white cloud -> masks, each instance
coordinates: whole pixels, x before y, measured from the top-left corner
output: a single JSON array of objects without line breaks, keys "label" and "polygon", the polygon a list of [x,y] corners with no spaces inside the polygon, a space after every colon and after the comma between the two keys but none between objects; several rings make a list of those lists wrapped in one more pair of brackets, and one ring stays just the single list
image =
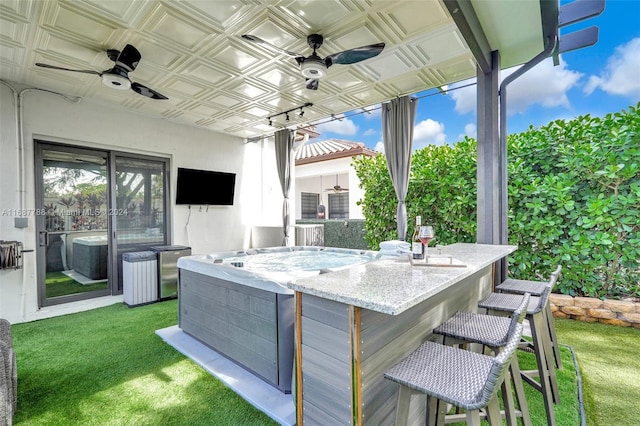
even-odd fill
[{"label": "white cloud", "polygon": [[[476,88],[475,84],[475,79],[471,79],[469,80],[465,80],[451,85],[448,89],[452,91],[448,92],[448,93],[455,102],[455,111],[461,115],[476,111]],[[471,87],[467,85],[472,84]]]},{"label": "white cloud", "polygon": [[586,94],[590,94],[598,88],[609,94],[625,96],[629,97],[633,100],[640,99],[640,79],[638,75],[640,68],[640,38],[634,38],[627,43],[617,47],[613,55],[608,60],[604,71],[598,76],[590,76],[589,80],[584,89]]},{"label": "white cloud", "polygon": [[[583,74],[568,69],[567,64],[561,60],[559,66],[554,66],[551,57],[536,66],[516,80],[510,85],[508,95],[507,106],[509,114],[524,112],[526,109],[535,104],[539,104],[545,107],[551,107],[562,106],[566,108],[570,108],[570,103],[566,94],[570,89],[576,85]],[[505,75],[509,75],[516,70],[511,69]]]},{"label": "white cloud", "polygon": [[[431,119],[426,119],[416,124],[414,128],[413,143],[412,148],[414,151],[425,147],[428,145],[443,145],[446,141],[445,128],[444,124]],[[384,143],[382,139],[376,143],[374,150],[379,152],[384,153]]]},{"label": "white cloud", "polygon": [[415,125],[414,130],[413,150],[420,149],[430,144],[435,145],[443,145],[446,140],[446,136],[444,132],[445,128],[444,124],[430,119],[426,119]]},{"label": "white cloud", "polygon": [[[509,115],[526,111],[531,106],[537,104],[547,107],[561,106],[569,108],[570,103],[566,93],[577,84],[583,74],[570,70],[565,62],[561,60],[559,66],[554,66],[551,58],[545,60],[518,78],[508,86],[507,105]],[[449,92],[456,104],[455,109],[460,115],[476,111],[476,86],[470,86]],[[503,71],[500,75],[502,79],[510,75],[519,68],[514,67]],[[463,86],[475,80],[467,80],[453,85],[452,88]]]},{"label": "white cloud", "polygon": [[363,133],[363,136],[370,136],[374,135],[378,133],[377,130],[371,128],[367,130]]},{"label": "white cloud", "polygon": [[465,125],[463,134],[458,135],[458,140],[463,140],[465,136],[467,136],[473,138],[477,138],[477,128],[476,124],[472,123],[469,123]]},{"label": "white cloud", "polygon": [[358,126],[351,120],[347,118],[344,118],[344,115],[337,115],[336,118],[342,118],[325,123],[317,125],[317,130],[321,133],[332,133],[342,135],[347,135],[351,136],[356,134],[358,130]]},{"label": "white cloud", "polygon": [[362,108],[362,110],[366,112],[361,115],[368,120],[375,119],[380,119],[381,115],[381,104],[376,104],[366,107]]}]

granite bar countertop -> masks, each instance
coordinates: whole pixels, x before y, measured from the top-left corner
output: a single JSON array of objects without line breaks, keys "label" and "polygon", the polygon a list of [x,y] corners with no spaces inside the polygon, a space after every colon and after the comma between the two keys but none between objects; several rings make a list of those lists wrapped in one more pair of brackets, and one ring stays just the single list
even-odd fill
[{"label": "granite bar countertop", "polygon": [[[454,267],[412,266],[408,260],[382,259],[311,277],[298,279],[287,283],[287,287],[295,291],[391,315],[397,315],[479,271],[515,251],[518,246],[457,243],[442,247],[441,253],[452,255],[454,260],[467,266],[465,267]],[[429,254],[435,254],[437,249],[429,248]]]}]

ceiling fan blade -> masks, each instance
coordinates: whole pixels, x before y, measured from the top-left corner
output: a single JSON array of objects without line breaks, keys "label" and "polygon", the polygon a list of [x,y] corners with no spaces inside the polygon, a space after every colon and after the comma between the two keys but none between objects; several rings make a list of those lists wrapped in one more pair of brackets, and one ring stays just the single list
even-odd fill
[{"label": "ceiling fan blade", "polygon": [[317,90],[319,85],[319,80],[317,79],[306,79],[306,88],[312,90]]},{"label": "ceiling fan blade", "polygon": [[134,70],[137,66],[141,58],[141,53],[133,46],[128,43],[120,53],[116,60],[116,65],[124,66],[126,70],[130,72]]},{"label": "ceiling fan blade", "polygon": [[52,69],[68,71],[81,73],[92,74],[100,76],[103,74],[99,72],[92,70],[78,70],[65,68],[47,64],[41,63],[35,63],[35,65],[40,67]]},{"label": "ceiling fan blade", "polygon": [[285,54],[294,58],[300,57],[304,57],[304,55],[286,50],[269,43],[262,39],[256,36],[248,34],[241,35],[246,40],[259,44],[276,52]]},{"label": "ceiling fan blade", "polygon": [[167,97],[141,84],[132,81],[131,85],[131,89],[138,93],[142,95],[150,98],[159,100],[168,99]]},{"label": "ceiling fan blade", "polygon": [[344,64],[344,65],[356,63],[379,55],[385,47],[385,43],[371,44],[373,45],[364,46],[332,54],[323,59],[328,67],[334,64]]}]

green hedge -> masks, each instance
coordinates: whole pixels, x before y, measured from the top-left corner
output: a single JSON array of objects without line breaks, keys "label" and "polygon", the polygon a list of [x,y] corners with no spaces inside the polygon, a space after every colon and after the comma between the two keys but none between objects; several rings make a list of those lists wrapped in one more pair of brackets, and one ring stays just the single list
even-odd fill
[{"label": "green hedge", "polygon": [[[563,274],[558,290],[565,294],[598,297],[640,296],[640,114],[639,105],[601,118],[585,115],[569,121],[555,121],[539,129],[532,128],[508,137],[509,213],[509,243],[518,245],[519,249],[509,257],[511,277],[544,280],[556,264],[563,264]],[[474,242],[476,237],[476,140],[467,138],[453,146],[429,146],[413,153],[407,203],[409,229],[417,214],[436,228],[437,243]],[[388,174],[384,156],[357,159],[355,169],[366,192],[361,204],[365,215],[365,239],[371,249],[377,249],[380,241],[397,238],[395,227],[396,198]]]},{"label": "green hedge", "polygon": [[296,224],[322,224],[324,227],[324,246],[329,247],[345,248],[365,250],[369,248],[364,239],[364,219],[302,219],[296,221]]}]

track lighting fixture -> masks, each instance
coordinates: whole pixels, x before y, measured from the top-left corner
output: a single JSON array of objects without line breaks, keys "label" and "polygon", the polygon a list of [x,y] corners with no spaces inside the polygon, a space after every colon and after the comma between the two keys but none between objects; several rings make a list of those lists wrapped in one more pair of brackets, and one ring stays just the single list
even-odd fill
[{"label": "track lighting fixture", "polygon": [[273,118],[283,115],[285,116],[285,121],[289,123],[290,119],[289,113],[294,112],[299,109],[298,117],[303,118],[304,116],[304,108],[313,106],[313,103],[308,102],[303,105],[282,112],[274,115],[272,116],[268,116],[267,118],[269,126],[273,126]]}]

